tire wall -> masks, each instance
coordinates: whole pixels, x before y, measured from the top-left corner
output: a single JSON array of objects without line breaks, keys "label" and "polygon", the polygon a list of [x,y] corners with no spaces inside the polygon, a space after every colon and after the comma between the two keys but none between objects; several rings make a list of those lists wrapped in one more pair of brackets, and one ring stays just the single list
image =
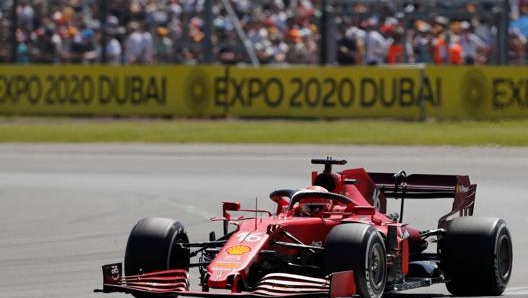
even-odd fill
[{"label": "tire wall", "polygon": [[48,115],[139,116],[208,117],[364,118],[421,119],[469,119],[492,120],[512,118],[528,118],[528,67],[480,67],[418,66],[343,67],[331,66],[326,67],[308,66],[273,67],[179,66],[3,66],[0,70],[0,114]]}]

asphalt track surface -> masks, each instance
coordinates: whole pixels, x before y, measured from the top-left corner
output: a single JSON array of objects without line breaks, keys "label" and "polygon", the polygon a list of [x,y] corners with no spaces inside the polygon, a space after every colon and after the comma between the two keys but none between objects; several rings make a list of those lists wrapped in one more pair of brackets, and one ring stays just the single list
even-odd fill
[{"label": "asphalt track surface", "polygon": [[[310,158],[330,156],[347,159],[350,167],[363,167],[372,171],[396,171],[404,168],[408,174],[420,173],[468,174],[474,183],[478,183],[475,215],[502,217],[507,221],[514,241],[514,269],[505,297],[528,297],[528,236],[527,227],[528,199],[525,189],[528,183],[528,148],[468,148],[315,146],[229,145],[33,145],[3,144],[0,148],[0,297],[18,298],[127,297],[123,294],[94,294],[91,290],[101,287],[101,265],[122,260],[129,231],[141,217],[161,216],[179,219],[185,224],[192,241],[206,240],[209,230],[220,232],[219,226],[208,222],[209,217],[220,215],[220,201],[225,200],[238,200],[246,207],[254,207],[257,198],[259,207],[273,208],[267,194],[279,188],[308,186],[311,171],[320,168],[309,164]],[[404,218],[419,228],[433,228],[439,215],[449,207],[448,201],[408,202]],[[443,284],[401,293],[389,297],[445,297],[449,295]]]}]

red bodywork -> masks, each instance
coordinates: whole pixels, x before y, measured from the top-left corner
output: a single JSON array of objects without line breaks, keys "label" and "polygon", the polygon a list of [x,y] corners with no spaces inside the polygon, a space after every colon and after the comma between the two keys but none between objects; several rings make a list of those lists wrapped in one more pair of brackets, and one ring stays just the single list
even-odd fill
[{"label": "red bodywork", "polygon": [[[292,198],[302,192],[304,197],[316,197],[322,195],[322,191],[306,190],[282,190],[273,192],[270,197],[278,206],[273,214],[267,211],[242,209],[238,202],[223,202],[223,217],[212,220],[224,222],[225,233],[228,225],[235,225],[235,231],[225,236],[225,242],[220,246],[205,268],[200,291],[190,291],[188,268],[148,273],[137,276],[122,277],[121,264],[104,265],[104,292],[118,291],[132,293],[143,292],[181,296],[250,296],[258,297],[281,296],[354,296],[356,291],[352,272],[335,273],[328,276],[312,276],[318,273],[306,273],[318,263],[305,256],[315,256],[324,249],[326,236],[337,225],[349,223],[363,223],[374,226],[385,239],[387,250],[387,269],[392,274],[403,277],[408,274],[410,255],[422,253],[427,244],[421,232],[386,214],[387,198],[414,198],[418,199],[453,198],[452,211],[439,219],[438,228],[445,228],[450,217],[472,215],[476,186],[470,184],[468,176],[434,175],[410,175],[401,181],[395,180],[395,173],[369,173],[360,168],[334,173],[313,171],[311,184],[323,187],[338,199],[349,198],[350,202],[335,200],[332,209],[318,216],[308,217],[298,215],[297,204],[292,204]],[[300,272],[283,273],[281,265],[285,260],[299,263]],[[229,290],[217,292],[213,289]],[[399,265],[391,269],[394,263]]]}]

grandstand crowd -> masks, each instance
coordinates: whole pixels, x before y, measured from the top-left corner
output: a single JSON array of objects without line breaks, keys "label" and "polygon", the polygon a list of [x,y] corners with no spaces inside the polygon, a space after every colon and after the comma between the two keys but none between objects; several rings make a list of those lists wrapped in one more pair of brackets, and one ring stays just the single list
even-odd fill
[{"label": "grandstand crowd", "polygon": [[[0,0],[0,63],[12,62],[12,43],[16,42],[16,64],[63,64],[67,63],[90,64],[101,63],[104,49],[105,64],[165,64],[169,63],[190,64],[205,62],[203,43],[206,36],[203,16],[205,0],[107,0],[107,17],[101,22],[101,8],[98,0],[19,0],[17,7],[16,41],[12,41],[9,0]],[[388,5],[383,14],[379,14],[360,4],[353,6],[351,13],[335,14],[335,32],[332,36],[336,63],[346,65],[369,65],[411,63],[452,64],[489,64],[496,49],[497,29],[490,20],[489,14],[477,14],[475,5],[464,1],[464,8],[472,17],[464,19],[432,14],[411,20],[408,16],[420,9],[419,5],[408,4],[403,11],[390,11],[390,1],[382,1]],[[318,64],[321,33],[321,5],[319,0],[229,0],[237,18],[229,14],[224,1],[214,0],[212,6],[212,49],[214,63],[231,64],[250,63],[250,51],[261,64]],[[508,30],[509,64],[524,65],[528,56],[527,35],[513,27]],[[528,18],[528,0],[511,0],[509,17],[513,20]],[[248,41],[250,49],[243,46],[243,39]],[[335,6],[336,12],[343,8]]]}]

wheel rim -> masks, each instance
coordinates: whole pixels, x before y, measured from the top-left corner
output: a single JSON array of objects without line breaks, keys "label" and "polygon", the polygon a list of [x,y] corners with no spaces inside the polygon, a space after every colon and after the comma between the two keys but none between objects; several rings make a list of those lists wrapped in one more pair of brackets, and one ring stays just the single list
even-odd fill
[{"label": "wheel rim", "polygon": [[510,273],[512,260],[511,251],[511,247],[509,239],[507,235],[502,235],[499,240],[498,250],[497,254],[498,258],[498,267],[500,275],[503,280],[507,279]]},{"label": "wheel rim", "polygon": [[382,245],[379,243],[375,243],[372,247],[369,258],[370,260],[368,269],[370,277],[370,281],[373,288],[378,289],[382,288],[384,283],[385,277],[385,266],[384,251]]},{"label": "wheel rim", "polygon": [[[176,244],[179,244],[188,243],[187,239],[181,235],[177,234],[176,237],[170,247],[170,250],[167,259],[167,269],[174,269],[170,266],[174,266],[174,262],[178,262],[178,258],[179,257],[176,253]],[[177,259],[172,259],[175,258]]]}]

